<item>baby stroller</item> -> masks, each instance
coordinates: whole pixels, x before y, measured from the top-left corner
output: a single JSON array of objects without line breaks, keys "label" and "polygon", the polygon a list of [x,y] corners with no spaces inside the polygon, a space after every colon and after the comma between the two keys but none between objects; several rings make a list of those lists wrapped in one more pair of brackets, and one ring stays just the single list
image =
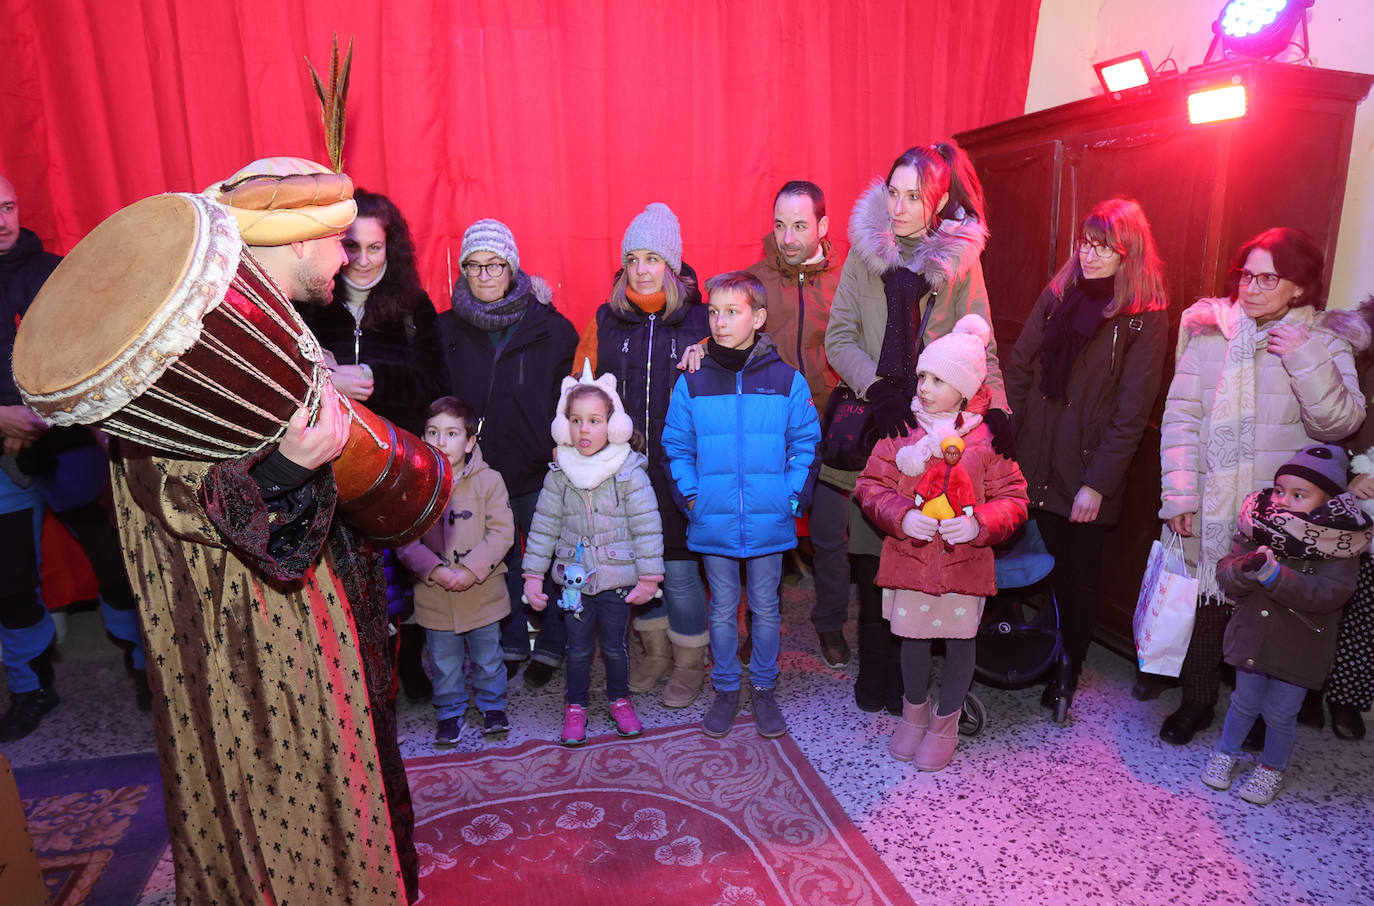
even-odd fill
[{"label": "baby stroller", "polygon": [[[998,594],[988,599],[977,638],[974,676],[983,683],[1003,688],[1024,688],[1054,672],[1066,686],[1071,680],[1072,664],[1063,647],[1057,602],[1047,580],[1055,561],[1047,549],[1035,521],[1027,521],[1008,541],[994,549]],[[965,698],[959,733],[970,737],[981,733],[986,723],[986,708],[972,691]],[[1053,718],[1059,724],[1066,722],[1069,705],[1065,697],[1059,699]],[[1028,620],[1024,614],[1024,606],[1033,599],[1037,610]]]}]

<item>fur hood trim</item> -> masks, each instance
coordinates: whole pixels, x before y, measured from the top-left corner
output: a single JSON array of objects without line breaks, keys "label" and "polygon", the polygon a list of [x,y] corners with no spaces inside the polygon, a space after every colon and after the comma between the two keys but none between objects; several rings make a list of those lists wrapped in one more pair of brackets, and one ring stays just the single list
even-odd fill
[{"label": "fur hood trim", "polygon": [[[1240,304],[1228,298],[1203,298],[1186,309],[1181,316],[1180,331],[1196,337],[1212,334],[1230,337],[1229,320],[1239,315]],[[1368,349],[1374,339],[1367,321],[1356,311],[1327,310],[1312,312],[1310,326],[1312,330],[1328,334],[1346,342],[1356,355]]]},{"label": "fur hood trim", "polygon": [[920,243],[911,262],[903,264],[897,238],[892,232],[886,197],[887,188],[884,179],[876,178],[855,203],[849,225],[849,234],[852,250],[870,273],[877,277],[902,265],[919,274],[936,290],[966,275],[978,261],[989,235],[986,227],[974,217],[946,220]]},{"label": "fur hood trim", "polygon": [[528,274],[530,292],[533,294],[535,300],[541,304],[552,307],[553,303],[553,291],[545,279],[535,274]]}]

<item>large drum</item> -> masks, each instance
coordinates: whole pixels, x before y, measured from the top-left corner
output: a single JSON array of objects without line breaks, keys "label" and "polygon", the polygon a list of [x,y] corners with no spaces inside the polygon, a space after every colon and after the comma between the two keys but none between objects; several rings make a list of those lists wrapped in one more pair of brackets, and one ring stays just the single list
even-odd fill
[{"label": "large drum", "polygon": [[[147,198],[115,213],[84,238],[49,278],[22,321],[13,354],[14,378],[26,403],[53,425],[98,424],[110,433],[160,451],[189,458],[224,459],[244,455],[279,439],[292,412],[301,407],[317,410],[328,374],[319,345],[294,309],[243,248],[235,220],[221,205],[201,195],[169,194]],[[444,454],[355,402],[344,401],[353,422],[349,442],[334,464],[341,513],[354,527],[383,544],[398,545],[420,537],[443,513],[454,477]]]}]

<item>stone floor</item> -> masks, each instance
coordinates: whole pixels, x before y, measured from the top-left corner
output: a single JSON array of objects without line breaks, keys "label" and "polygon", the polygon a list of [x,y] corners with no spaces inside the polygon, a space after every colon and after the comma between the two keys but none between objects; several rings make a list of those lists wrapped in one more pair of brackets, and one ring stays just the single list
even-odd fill
[{"label": "stone floor", "polygon": [[[870,842],[921,906],[980,904],[1149,904],[1334,904],[1374,903],[1374,741],[1343,743],[1328,731],[1300,728],[1286,789],[1274,804],[1260,808],[1202,786],[1197,776],[1219,734],[1219,723],[1187,747],[1175,748],[1157,740],[1158,723],[1178,703],[1176,690],[1145,704],[1131,699],[1132,664],[1111,652],[1093,647],[1068,726],[1055,726],[1038,705],[1038,689],[1007,691],[974,685],[990,716],[981,736],[964,740],[952,766],[940,774],[922,774],[886,756],[893,717],[860,713],[852,704],[855,664],[839,671],[825,668],[808,621],[810,589],[805,583],[785,595],[779,698],[797,743]],[[137,711],[116,649],[105,641],[96,613],[74,614],[57,669],[62,704],[31,737],[0,747],[15,765],[153,750],[152,721]],[[531,692],[517,679],[508,698],[513,729],[503,741],[484,741],[475,723],[467,728],[458,751],[556,736],[561,722],[561,673],[545,691]],[[434,753],[432,708],[402,700],[398,708],[407,757]],[[705,711],[706,698],[680,712],[663,708],[648,694],[635,702],[647,727],[697,722]],[[171,868],[165,859],[143,893],[139,906],[171,904]],[[610,730],[600,671],[594,672],[589,733]]]}]

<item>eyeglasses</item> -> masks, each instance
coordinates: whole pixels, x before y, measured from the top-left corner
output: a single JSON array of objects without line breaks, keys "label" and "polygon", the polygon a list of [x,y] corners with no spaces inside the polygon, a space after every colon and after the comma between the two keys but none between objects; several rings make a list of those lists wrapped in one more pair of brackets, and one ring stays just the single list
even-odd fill
[{"label": "eyeglasses", "polygon": [[1278,274],[1270,272],[1256,274],[1244,269],[1235,269],[1231,272],[1235,277],[1239,286],[1246,286],[1253,282],[1257,282],[1261,290],[1267,291],[1274,290],[1283,278]]},{"label": "eyeglasses", "polygon": [[1092,254],[1101,259],[1106,259],[1121,253],[1118,250],[1110,245],[1098,243],[1086,238],[1080,240],[1077,244],[1077,250],[1079,254],[1085,255]]},{"label": "eyeglasses", "polygon": [[494,278],[499,277],[503,274],[508,266],[507,262],[501,261],[495,261],[483,264],[472,262],[465,262],[462,266],[465,273],[468,277],[477,277],[484,275]]}]

